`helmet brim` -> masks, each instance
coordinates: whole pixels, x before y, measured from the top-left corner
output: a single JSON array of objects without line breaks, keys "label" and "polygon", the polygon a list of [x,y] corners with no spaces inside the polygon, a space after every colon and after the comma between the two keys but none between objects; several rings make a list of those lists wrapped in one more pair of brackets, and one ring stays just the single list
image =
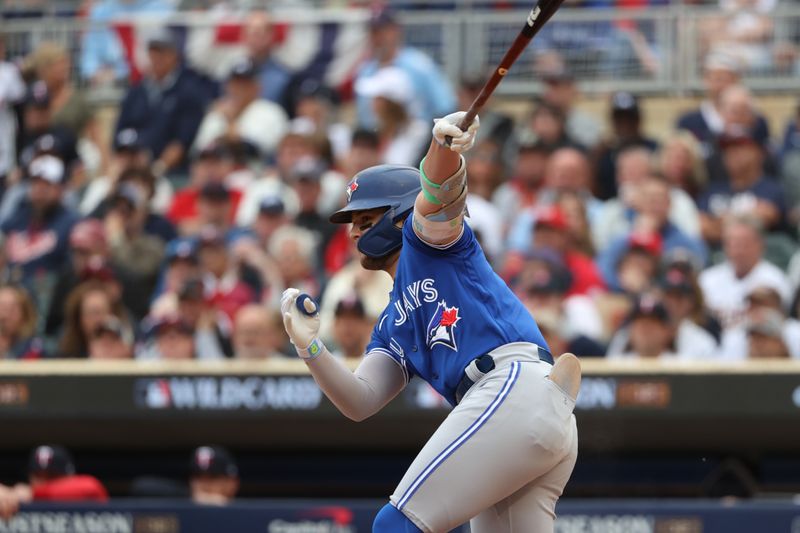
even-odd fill
[{"label": "helmet brim", "polygon": [[390,208],[390,205],[382,201],[377,201],[374,199],[365,199],[361,200],[353,200],[344,207],[330,215],[329,221],[336,224],[352,223],[353,212],[370,210],[380,208]]}]

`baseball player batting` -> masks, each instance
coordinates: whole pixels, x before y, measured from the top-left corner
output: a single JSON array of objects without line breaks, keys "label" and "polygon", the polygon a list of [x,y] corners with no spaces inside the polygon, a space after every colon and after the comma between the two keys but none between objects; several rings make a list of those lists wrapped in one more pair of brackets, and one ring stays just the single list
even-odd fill
[{"label": "baseball player batting", "polygon": [[353,373],[332,356],[317,337],[320,319],[315,303],[296,289],[285,290],[281,304],[286,331],[325,395],[348,417],[359,422],[380,410],[416,376],[428,382],[455,407],[426,443],[373,523],[373,532],[446,532],[470,520],[473,533],[553,532],[556,502],[569,478],[577,456],[577,431],[573,410],[580,380],[580,368],[573,354],[561,355],[556,366],[534,319],[489,265],[471,229],[464,222],[467,190],[464,153],[472,147],[479,122],[477,118],[465,132],[457,126],[466,114],[460,111],[435,121],[431,145],[419,168],[386,165],[369,168],[357,174],[347,186],[347,205],[330,217],[333,223],[351,223],[350,236],[356,243],[364,268],[387,271],[395,280],[389,303],[376,323],[363,361]]}]

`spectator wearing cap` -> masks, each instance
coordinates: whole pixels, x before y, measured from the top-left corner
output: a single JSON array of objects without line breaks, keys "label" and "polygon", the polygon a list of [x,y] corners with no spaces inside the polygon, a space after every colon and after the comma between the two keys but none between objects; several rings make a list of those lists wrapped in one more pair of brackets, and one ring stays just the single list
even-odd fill
[{"label": "spectator wearing cap", "polygon": [[569,138],[573,139],[579,144],[586,147],[593,147],[600,141],[602,132],[602,124],[593,116],[577,108],[575,104],[580,99],[580,90],[572,73],[564,65],[562,60],[543,69],[539,75],[543,82],[542,101],[560,110],[566,119],[566,133]]},{"label": "spectator wearing cap", "polygon": [[286,212],[285,204],[280,196],[269,196],[262,199],[259,205],[258,214],[252,226],[253,233],[259,247],[266,249],[274,232],[284,225],[290,222]]},{"label": "spectator wearing cap", "polygon": [[[703,306],[702,295],[692,274],[679,267],[671,267],[666,270],[659,281],[660,300],[668,314],[676,351],[684,358],[690,360],[706,360],[719,358],[720,352],[719,344],[712,334],[697,323],[705,318]],[[623,353],[630,339],[630,327],[621,327],[614,335],[609,345],[609,353]]]},{"label": "spectator wearing cap", "polygon": [[177,239],[167,244],[165,248],[165,261],[163,274],[156,295],[151,304],[149,315],[154,316],[161,316],[167,313],[177,312],[177,294],[188,280],[199,277],[200,273],[198,263],[196,242],[192,239]]},{"label": "spectator wearing cap", "polygon": [[133,343],[122,323],[118,318],[111,316],[105,319],[96,327],[92,333],[88,343],[88,358],[98,360],[127,360],[133,358]]},{"label": "spectator wearing cap", "polygon": [[428,123],[416,117],[414,110],[417,100],[411,77],[402,68],[395,66],[387,66],[379,69],[369,76],[360,76],[356,82],[355,89],[359,99],[369,99],[382,146],[381,162],[387,164],[415,166],[430,139]]},{"label": "spectator wearing cap", "polygon": [[639,147],[655,153],[659,144],[653,139],[646,136],[643,130],[643,118],[638,99],[635,95],[625,92],[617,92],[612,95],[610,109],[611,133],[594,148],[594,159],[597,169],[595,188],[597,197],[603,200],[607,200],[617,196],[617,159],[621,151],[633,147]]},{"label": "spectator wearing cap", "polygon": [[26,88],[18,67],[12,63],[5,60],[5,40],[0,35],[0,190],[5,190],[6,180],[16,166],[16,144],[18,129],[15,107],[25,100]]},{"label": "spectator wearing cap", "polygon": [[196,74],[181,64],[178,40],[172,32],[165,28],[152,35],[148,40],[149,68],[143,79],[129,88],[121,103],[114,135],[125,129],[131,128],[136,130],[154,159],[153,170],[158,175],[184,174],[186,170],[185,166],[187,153],[193,142],[211,92],[205,82]]},{"label": "spectator wearing cap", "polygon": [[233,350],[235,359],[254,360],[263,360],[284,357],[282,351],[287,341],[282,329],[282,319],[279,313],[259,304],[248,304],[238,310],[234,321],[233,332]]},{"label": "spectator wearing cap", "polygon": [[[149,167],[150,161],[150,155],[136,130],[128,127],[118,132],[113,142],[110,163],[105,175],[95,177],[88,184],[82,194],[78,210],[82,215],[87,216],[93,214],[107,198],[123,174],[132,168],[145,169]],[[174,192],[173,187],[169,180],[162,176],[155,178],[154,192],[150,201],[152,211],[159,214],[164,213],[171,203]]]},{"label": "spectator wearing cap", "polygon": [[703,242],[686,234],[669,219],[671,199],[670,194],[670,186],[662,179],[652,176],[644,180],[637,188],[635,217],[631,224],[630,232],[611,241],[600,253],[597,260],[607,282],[613,287],[618,286],[614,277],[615,267],[631,241],[631,236],[638,233],[652,233],[657,235],[661,244],[662,253],[669,252],[674,249],[684,249],[694,256],[699,264],[705,264],[707,259],[707,251]]},{"label": "spectator wearing cap", "polygon": [[289,94],[291,102],[290,108],[294,117],[292,122],[294,128],[307,128],[317,134],[326,136],[331,148],[333,158],[337,163],[342,161],[346,156],[350,146],[352,132],[349,125],[338,120],[337,111],[340,105],[340,100],[336,91],[314,78],[304,78],[292,84],[292,89]]},{"label": "spectator wearing cap", "polygon": [[255,147],[262,158],[271,156],[287,127],[287,115],[278,104],[260,97],[260,87],[257,67],[251,59],[246,59],[233,66],[226,82],[223,95],[213,104],[201,123],[194,145],[194,150],[200,150],[220,139],[231,141],[241,141],[249,143]]},{"label": "spectator wearing cap", "polygon": [[[698,109],[686,113],[680,116],[675,127],[690,131],[703,146],[705,156],[710,155],[712,145],[716,137],[722,134],[724,130],[724,120],[720,111],[722,95],[727,88],[739,83],[741,72],[741,63],[735,55],[721,51],[714,51],[706,56],[704,61],[703,80],[705,92],[705,97]],[[755,117],[753,133],[756,138],[763,140],[769,139],[769,132],[767,123],[764,117],[760,114]]]},{"label": "spectator wearing cap", "polygon": [[43,342],[35,335],[37,323],[37,312],[32,298],[26,289],[17,285],[0,285],[0,359],[27,360],[41,359],[46,356]]},{"label": "spectator wearing cap", "polygon": [[98,326],[108,319],[114,317],[121,321],[125,330],[132,336],[132,329],[125,310],[118,296],[108,282],[97,279],[90,279],[83,282],[71,291],[64,304],[64,319],[63,330],[58,349],[59,356],[69,358],[87,358],[89,351],[89,342]]},{"label": "spectator wearing cap", "polygon": [[603,322],[592,299],[584,295],[573,295],[568,297],[567,293],[572,283],[571,276],[562,261],[558,257],[543,250],[546,253],[536,254],[529,260],[524,277],[520,282],[523,302],[537,321],[541,313],[550,313],[556,317],[561,324],[553,334],[557,333],[560,339],[567,342],[571,348],[564,350],[579,355],[597,356],[605,354],[605,347],[599,343],[606,337]]},{"label": "spectator wearing cap", "polygon": [[784,317],[779,311],[770,310],[752,316],[747,323],[747,357],[753,359],[789,359],[791,355],[784,336]]},{"label": "spectator wearing cap", "polygon": [[344,158],[342,166],[344,175],[350,177],[367,168],[374,166],[379,165],[381,160],[380,153],[380,139],[375,131],[364,129],[355,129],[350,140],[348,153]]},{"label": "spectator wearing cap", "polygon": [[727,221],[723,229],[723,249],[726,261],[702,271],[699,280],[707,305],[722,324],[724,331],[742,326],[747,306],[746,296],[755,287],[763,286],[775,289],[780,294],[782,305],[788,305],[791,295],[791,288],[785,273],[780,269],[764,259],[764,238],[760,224],[756,219],[745,217],[736,217]]},{"label": "spectator wearing cap", "polygon": [[564,262],[572,277],[572,282],[568,291],[568,295],[583,294],[589,294],[595,291],[605,291],[605,283],[597,266],[591,258],[575,248],[572,236],[568,231],[568,222],[562,209],[557,205],[550,205],[538,208],[532,238],[532,249],[549,248],[556,252]]},{"label": "spectator wearing cap", "polygon": [[152,340],[152,344],[144,344],[140,346],[136,354],[136,359],[183,360],[192,360],[196,358],[194,330],[191,325],[177,314],[170,314],[148,321],[148,334]]},{"label": "spectator wearing cap", "polygon": [[566,146],[577,146],[582,149],[584,148],[571,139],[568,134],[566,128],[566,117],[561,109],[546,102],[537,99],[529,116],[523,127],[527,130],[528,134],[534,137],[554,149]]},{"label": "spectator wearing cap", "polygon": [[[410,78],[413,97],[419,104],[414,110],[414,116],[427,123],[434,118],[443,116],[455,110],[457,101],[453,90],[442,69],[438,66],[425,54],[419,50],[403,44],[403,30],[394,13],[388,7],[374,11],[369,25],[370,35],[369,49],[371,56],[362,66],[357,74],[356,85],[362,79],[373,77],[381,69],[387,67],[395,67],[400,69]],[[378,122],[372,107],[372,95],[357,92],[358,126],[375,127]]]},{"label": "spectator wearing cap", "polygon": [[[226,184],[226,180],[235,167],[233,155],[227,143],[219,142],[211,145],[200,151],[193,160],[190,169],[190,184],[176,193],[165,216],[178,228],[180,234],[185,235],[194,234],[201,225],[199,203],[204,190],[209,199],[213,198],[212,202],[223,203],[230,202],[230,206],[223,209],[235,212],[243,196],[241,191]],[[225,223],[227,227],[232,221],[232,213]]]},{"label": "spectator wearing cap", "polygon": [[119,37],[112,27],[111,21],[115,19],[124,19],[141,14],[157,14],[166,15],[174,11],[174,3],[164,0],[127,0],[123,2],[116,0],[104,0],[92,3],[88,15],[88,27],[82,38],[80,51],[79,68],[82,79],[90,81],[93,86],[104,86],[127,80],[131,73],[127,62],[123,45]]},{"label": "spectator wearing cap", "polygon": [[651,231],[633,231],[625,243],[625,248],[619,256],[617,262],[613,264],[613,271],[609,279],[612,290],[618,291],[627,295],[636,296],[643,294],[653,288],[656,281],[663,248],[663,242],[659,234]]},{"label": "spectator wearing cap", "polygon": [[20,483],[12,487],[0,486],[0,510],[5,510],[5,516],[0,515],[0,518],[9,518],[15,514],[21,504],[44,501],[71,502],[83,501],[100,502],[107,502],[109,498],[106,489],[98,479],[90,475],[76,474],[76,468],[72,456],[63,446],[53,445],[39,445],[31,453],[28,463],[28,483]]},{"label": "spectator wearing cap", "polygon": [[788,316],[781,296],[775,288],[766,286],[758,286],[750,290],[746,297],[745,319],[742,327],[729,328],[725,332],[722,339],[722,355],[728,359],[739,360],[747,356],[749,331],[750,326],[754,324],[764,324],[766,328],[771,324],[775,324],[780,331],[780,335],[775,335],[781,338],[791,357],[800,359],[800,321]]},{"label": "spectator wearing cap", "polygon": [[89,270],[90,263],[94,263],[106,265],[110,263],[110,251],[104,227],[101,222],[95,219],[86,219],[78,222],[72,227],[69,236],[69,259],[59,266],[56,279],[51,291],[51,303],[48,308],[45,326],[45,335],[52,338],[59,334],[64,323],[64,303],[72,290],[84,280],[82,276]]},{"label": "spectator wearing cap", "polygon": [[370,319],[367,315],[363,304],[357,295],[353,294],[340,300],[337,304],[334,312],[333,335],[334,355],[345,359],[360,360],[363,356],[370,337],[371,331],[375,321]]},{"label": "spectator wearing cap", "polygon": [[236,463],[229,451],[219,446],[200,446],[193,453],[191,464],[190,488],[192,501],[197,504],[204,505],[227,505],[233,501],[239,489],[239,471]]},{"label": "spectator wearing cap", "polygon": [[500,185],[506,181],[506,169],[500,145],[491,140],[485,140],[480,143],[476,144],[465,157],[467,167],[468,191],[471,195],[479,197],[489,202]]},{"label": "spectator wearing cap", "polygon": [[629,332],[628,342],[623,353],[609,351],[607,357],[615,359],[620,358],[659,359],[676,359],[684,356],[675,352],[673,330],[668,312],[662,303],[655,297],[651,295],[644,295],[637,299],[626,321]]},{"label": "spectator wearing cap", "polygon": [[545,173],[548,160],[552,151],[549,146],[534,138],[523,138],[519,144],[509,180],[499,185],[492,197],[492,202],[500,212],[504,222],[503,227],[508,227],[521,210],[531,208],[537,203],[539,196],[545,185]]},{"label": "spectator wearing cap", "polygon": [[64,163],[54,156],[44,155],[33,160],[28,169],[30,184],[26,199],[9,219],[0,225],[0,229],[6,235],[5,250],[10,265],[21,267],[23,279],[30,279],[39,272],[54,272],[67,260],[68,236],[76,220],[75,215],[62,204],[66,178]]},{"label": "spectator wearing cap", "polygon": [[198,277],[187,279],[177,292],[177,315],[194,331],[194,341],[196,358],[202,360],[212,360],[233,356],[233,351],[231,343],[232,327],[231,318],[222,310],[217,308],[207,294],[203,280]]},{"label": "spectator wearing cap", "polygon": [[244,30],[244,41],[247,51],[247,57],[256,65],[261,98],[280,104],[284,103],[286,96],[286,89],[291,79],[291,74],[288,68],[272,55],[275,42],[275,30],[270,15],[263,11],[249,13]]},{"label": "spectator wearing cap", "polygon": [[92,148],[99,157],[93,163],[94,170],[104,167],[108,160],[107,145],[104,141],[100,125],[95,116],[95,111],[83,90],[76,87],[71,81],[71,59],[66,47],[52,42],[43,42],[38,45],[29,58],[29,62],[37,79],[41,80],[46,85],[50,102],[50,112],[53,125],[62,126],[71,132],[75,138],[79,138],[85,143],[91,143]]},{"label": "spectator wearing cap", "polygon": [[767,231],[785,229],[786,221],[785,193],[777,181],[766,176],[763,171],[764,149],[750,136],[746,134],[721,136],[719,146],[728,179],[724,181],[713,181],[698,202],[702,215],[701,221],[704,239],[712,243],[718,243],[722,235],[724,219],[737,215],[755,217]]},{"label": "spectator wearing cap", "polygon": [[[668,186],[668,197],[665,201],[662,193],[657,195],[662,204],[656,205],[652,202],[644,202],[643,190],[655,188],[649,181],[660,178],[653,170],[653,153],[647,149],[640,147],[632,147],[621,151],[617,159],[616,178],[619,196],[605,201],[602,209],[593,226],[593,237],[595,246],[598,251],[603,251],[617,238],[627,234],[643,219],[661,219],[662,215],[658,214],[666,209],[668,221],[690,239],[699,239],[701,232],[700,216],[694,200],[683,190],[673,186]],[[659,228],[654,225],[651,229]]]}]

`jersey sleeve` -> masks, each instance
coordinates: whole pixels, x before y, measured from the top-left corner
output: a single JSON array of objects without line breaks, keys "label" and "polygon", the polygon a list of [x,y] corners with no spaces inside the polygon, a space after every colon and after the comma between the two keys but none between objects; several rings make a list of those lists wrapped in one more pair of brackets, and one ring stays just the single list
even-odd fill
[{"label": "jersey sleeve", "polygon": [[473,252],[478,245],[474,233],[466,222],[462,222],[462,228],[461,235],[451,244],[444,246],[439,246],[428,243],[422,240],[416,233],[413,228],[413,221],[414,213],[412,212],[406,220],[403,226],[403,245],[410,247],[417,252],[430,256],[459,255],[467,255]]},{"label": "jersey sleeve", "polygon": [[405,357],[402,347],[395,341],[389,337],[383,329],[388,319],[387,311],[384,311],[379,318],[373,330],[370,341],[367,346],[365,352],[365,356],[389,357],[399,366],[403,373],[406,385],[414,375],[413,368]]}]

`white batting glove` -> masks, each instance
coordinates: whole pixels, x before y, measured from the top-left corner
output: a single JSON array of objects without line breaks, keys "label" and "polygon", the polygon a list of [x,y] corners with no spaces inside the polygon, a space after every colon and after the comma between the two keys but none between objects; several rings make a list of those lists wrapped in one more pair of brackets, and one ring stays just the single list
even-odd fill
[{"label": "white batting glove", "polygon": [[[299,289],[289,288],[283,292],[281,299],[281,311],[285,328],[300,357],[304,359],[312,359],[319,355],[324,347],[317,338],[320,326],[320,318],[317,306],[309,296],[300,293]],[[300,311],[296,303],[300,298],[305,312]]]},{"label": "white batting glove", "polygon": [[448,115],[442,118],[434,119],[434,126],[432,132],[434,138],[441,146],[447,146],[446,141],[446,137],[453,137],[449,147],[453,151],[462,154],[472,148],[475,142],[476,135],[480,122],[477,115],[466,132],[461,130],[458,125],[466,114],[463,110]]}]

